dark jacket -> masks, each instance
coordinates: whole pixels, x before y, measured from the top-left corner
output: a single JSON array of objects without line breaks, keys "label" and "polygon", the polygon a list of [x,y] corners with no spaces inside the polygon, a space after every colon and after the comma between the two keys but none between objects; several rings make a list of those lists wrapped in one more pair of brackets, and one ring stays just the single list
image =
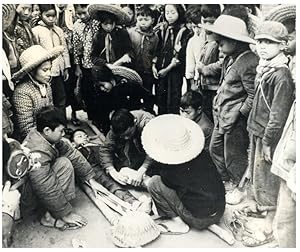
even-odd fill
[{"label": "dark jacket", "polygon": [[258,64],[258,58],[252,51],[248,50],[240,53],[235,57],[233,59],[233,64],[230,66],[231,57],[226,56],[222,67],[221,84],[214,99],[213,110],[215,125],[220,131],[225,132],[231,130],[239,118],[241,114],[247,118],[251,109],[254,95],[254,84],[256,73],[256,68]]},{"label": "dark jacket", "polygon": [[204,151],[197,157],[186,163],[175,165],[170,165],[160,164],[162,181],[167,186],[175,190],[179,198],[187,209],[191,212],[194,217],[207,217],[217,212],[223,214],[225,207],[225,191],[223,183],[212,161],[208,152]]},{"label": "dark jacket", "polygon": [[263,98],[262,93],[256,80],[256,91],[253,103],[253,107],[248,118],[248,126],[247,128],[250,133],[260,137],[265,145],[272,146],[277,145],[281,135],[294,99],[295,86],[293,82],[290,70],[284,67],[282,67],[273,73],[264,81],[262,83],[263,92],[271,110],[269,110]]}]

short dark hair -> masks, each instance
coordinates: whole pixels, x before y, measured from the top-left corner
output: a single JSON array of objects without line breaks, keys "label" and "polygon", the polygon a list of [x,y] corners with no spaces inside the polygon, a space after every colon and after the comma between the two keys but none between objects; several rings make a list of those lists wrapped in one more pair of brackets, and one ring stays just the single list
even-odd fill
[{"label": "short dark hair", "polygon": [[195,24],[197,24],[201,23],[201,5],[192,4],[188,6],[186,11],[185,14],[186,22],[191,22]]},{"label": "short dark hair", "polygon": [[74,8],[76,9],[81,8],[87,8],[89,4],[74,4]]},{"label": "short dark hair", "polygon": [[113,77],[114,76],[112,70],[108,67],[103,59],[99,58],[96,58],[92,61],[93,65],[91,70],[92,76],[92,78],[94,82],[98,81],[102,81],[106,82],[110,81]]},{"label": "short dark hair", "polygon": [[53,130],[59,126],[61,125],[65,126],[67,125],[67,121],[65,116],[63,112],[59,109],[53,106],[46,106],[41,109],[36,116],[36,120],[37,130],[38,132],[42,132],[43,131],[45,127],[49,127],[52,131]]},{"label": "short dark hair", "polygon": [[150,5],[146,5],[146,4],[142,6],[138,8],[137,9],[136,14],[137,18],[139,16],[150,16],[151,18],[155,18],[155,13],[150,7]]},{"label": "short dark hair", "polygon": [[55,10],[55,14],[56,13],[56,9],[54,4],[38,4],[38,5],[40,9],[41,14],[44,12],[46,12],[53,9]]},{"label": "short dark hair", "polygon": [[243,20],[246,24],[248,28],[249,18],[248,12],[246,7],[242,5],[232,4],[231,5],[227,5],[224,9],[222,13],[223,15],[227,15],[231,16],[236,17]]},{"label": "short dark hair", "polygon": [[77,129],[72,131],[72,132],[70,136],[70,141],[74,141],[74,137],[76,132],[85,132],[83,133],[87,134],[85,130],[83,129],[79,128]]},{"label": "short dark hair", "polygon": [[103,11],[99,11],[95,14],[94,18],[98,20],[102,23],[107,20],[114,21],[112,22],[117,22],[118,20],[117,16],[111,13]]},{"label": "short dark hair", "polygon": [[134,118],[133,114],[131,114],[129,110],[125,109],[120,109],[116,111],[115,111],[112,116],[111,119],[111,124],[112,130],[115,134],[119,135],[125,132],[128,128],[133,126],[134,124]]},{"label": "short dark hair", "polygon": [[186,108],[190,106],[195,109],[197,109],[202,106],[203,102],[203,97],[201,93],[191,90],[192,91],[187,91],[182,97],[180,106],[185,109]]},{"label": "short dark hair", "polygon": [[201,11],[202,17],[206,18],[209,17],[214,17],[216,18],[220,16],[221,12],[221,8],[219,4],[203,4],[201,7]]}]

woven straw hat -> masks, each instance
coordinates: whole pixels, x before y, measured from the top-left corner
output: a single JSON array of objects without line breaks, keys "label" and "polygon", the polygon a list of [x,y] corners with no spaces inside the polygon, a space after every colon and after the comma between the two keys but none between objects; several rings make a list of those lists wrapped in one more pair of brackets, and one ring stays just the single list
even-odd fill
[{"label": "woven straw hat", "polygon": [[149,215],[143,212],[130,212],[121,217],[116,225],[111,228],[111,237],[113,242],[116,246],[125,248],[134,247],[139,247],[144,245],[156,239],[160,235],[160,231],[158,227]]},{"label": "woven straw hat", "polygon": [[21,55],[19,59],[21,65],[21,69],[13,75],[13,79],[17,80],[29,73],[45,61],[54,59],[62,53],[64,49],[63,46],[59,46],[55,47],[51,50],[47,50],[42,47],[42,46],[38,45],[34,45],[25,50]]},{"label": "woven straw hat", "polygon": [[114,75],[116,75],[120,76],[129,80],[137,83],[141,85],[143,85],[143,83],[142,79],[139,74],[135,71],[129,68],[122,66],[116,66],[109,64],[106,65],[112,70],[112,71]]},{"label": "woven straw hat", "polygon": [[142,142],[144,149],[149,156],[160,163],[169,164],[179,164],[187,162],[193,159],[200,154],[203,149],[205,141],[204,133],[198,124],[191,120],[174,114],[165,114],[157,117],[148,122],[144,128],[142,134]]},{"label": "woven straw hat", "polygon": [[296,19],[296,5],[290,5],[282,4],[270,10],[265,19],[266,20],[281,22],[282,23],[290,19]]},{"label": "woven straw hat", "polygon": [[88,6],[88,10],[89,14],[92,18],[95,18],[95,16],[97,13],[106,12],[110,13],[116,16],[118,25],[119,24],[125,24],[130,22],[130,17],[119,7],[114,5],[104,4],[92,4]]},{"label": "woven straw hat", "polygon": [[11,24],[15,17],[16,13],[16,6],[13,4],[3,4],[2,7],[2,28],[4,32]]},{"label": "woven straw hat", "polygon": [[218,34],[222,36],[226,37],[239,41],[247,43],[256,44],[255,40],[251,39],[249,35],[245,22],[239,18],[228,15],[221,15],[215,20],[214,24],[210,25],[206,24],[199,24],[199,26],[214,33]]}]

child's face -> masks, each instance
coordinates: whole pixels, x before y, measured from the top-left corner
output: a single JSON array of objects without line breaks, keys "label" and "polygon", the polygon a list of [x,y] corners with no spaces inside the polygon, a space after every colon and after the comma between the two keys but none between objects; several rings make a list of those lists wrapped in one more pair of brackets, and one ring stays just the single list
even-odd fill
[{"label": "child's face", "polygon": [[133,13],[132,9],[127,6],[123,7],[122,9],[130,18],[130,20],[133,20],[134,16],[134,11]]},{"label": "child's face", "polygon": [[52,130],[48,127],[47,126],[44,130],[44,134],[47,141],[52,144],[56,144],[57,143],[61,140],[65,133],[64,130],[65,127],[62,125],[60,125],[53,130]]},{"label": "child's face", "polygon": [[22,21],[26,21],[30,18],[32,11],[32,4],[19,4],[16,9],[17,14],[18,12],[19,18]]},{"label": "child's face", "polygon": [[40,9],[38,5],[39,4],[34,4],[33,6],[33,10],[31,16],[32,17],[36,17],[40,16],[41,12],[40,13]]},{"label": "child's face", "polygon": [[80,7],[76,8],[76,14],[78,18],[84,22],[85,22],[89,19],[89,15],[87,9],[87,7],[81,8],[83,7]]},{"label": "child's face", "polygon": [[137,25],[142,31],[146,31],[151,27],[154,22],[153,18],[149,16],[138,16],[137,19]]},{"label": "child's face", "polygon": [[201,108],[196,109],[191,106],[186,107],[188,108],[180,108],[180,116],[182,116],[191,120],[195,120],[195,119],[199,114],[201,112]]},{"label": "child's face", "polygon": [[175,6],[173,5],[169,4],[165,6],[165,17],[167,21],[169,24],[173,24],[178,20],[179,16],[179,14]]},{"label": "child's face", "polygon": [[274,42],[270,40],[266,39],[259,39],[258,41],[257,39],[256,49],[258,54],[260,58],[266,60],[270,60],[276,56],[284,49],[284,45],[281,43]]},{"label": "child's face", "polygon": [[103,91],[107,93],[109,93],[112,89],[114,86],[112,82],[110,81],[98,81],[95,83],[97,88],[98,86],[102,92]]},{"label": "child's face", "polygon": [[237,41],[221,36],[218,36],[217,41],[219,45],[219,49],[222,54],[230,56],[236,51],[237,47]]},{"label": "child's face", "polygon": [[200,27],[196,24],[195,23],[191,23],[191,27],[194,34],[194,35],[199,36],[200,36],[201,31]]},{"label": "child's face", "polygon": [[[215,17],[202,17],[202,21],[201,19],[202,24],[211,25],[213,25],[216,19]],[[205,30],[205,33],[209,35],[213,33],[212,32],[207,30]]]},{"label": "child's face", "polygon": [[56,21],[56,11],[53,9],[47,11],[42,13],[41,18],[42,20],[47,26],[52,27],[53,27]]},{"label": "child's face", "polygon": [[86,133],[82,131],[76,131],[74,134],[73,138],[73,142],[77,145],[75,146],[83,145],[88,143],[88,137]]},{"label": "child's face", "polygon": [[110,33],[115,27],[115,21],[109,20],[111,19],[108,19],[104,20],[101,24],[102,29],[106,32]]},{"label": "child's face", "polygon": [[50,82],[51,76],[51,65],[52,67],[51,61],[47,61],[43,63],[36,69],[36,70],[33,74],[33,78],[38,81],[38,82],[42,84],[46,84]]}]

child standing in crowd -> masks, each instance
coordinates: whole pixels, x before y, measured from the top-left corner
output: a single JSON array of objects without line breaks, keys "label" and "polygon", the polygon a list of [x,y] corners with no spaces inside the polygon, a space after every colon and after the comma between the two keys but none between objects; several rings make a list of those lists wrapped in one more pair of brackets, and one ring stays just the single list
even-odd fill
[{"label": "child standing in crowd", "polygon": [[[217,64],[212,64],[219,61],[219,47],[218,43],[214,39],[212,31],[206,30],[205,33],[206,39],[203,47],[199,56],[199,60],[197,63],[197,71],[199,71],[200,79],[200,91],[203,95],[203,110],[208,116],[210,120],[213,120],[212,109],[213,99],[219,86],[220,77],[220,73],[218,65],[216,70],[214,67]],[[221,12],[219,4],[215,5],[210,4],[208,5],[202,5],[201,9],[202,19],[202,24],[208,25],[212,25]]]},{"label": "child standing in crowd", "polygon": [[[179,45],[186,38],[189,31],[187,28],[181,36],[180,41],[177,36],[184,23],[184,9],[182,5],[167,4],[164,8],[164,14],[167,21],[160,26],[160,30],[158,31],[159,41],[157,56],[153,61],[152,69],[154,77],[158,80],[156,92],[158,109],[158,114],[172,113],[179,114],[181,91],[183,83],[186,48]],[[178,41],[179,46],[175,47],[175,41]]]},{"label": "child standing in crowd", "polygon": [[[283,52],[286,46],[288,39],[288,31],[284,25],[275,21],[266,21],[261,24],[256,33],[255,39],[257,40],[257,52],[260,58],[259,64],[257,68],[256,84],[256,92],[253,102],[253,106],[248,119],[248,129],[250,137],[249,167],[251,174],[253,195],[257,205],[255,209],[264,208],[274,209],[276,206],[279,187],[279,178],[271,173],[271,166],[274,152],[281,135],[291,107],[294,99],[294,94],[295,86],[293,82],[290,70],[288,68],[288,59]],[[266,236],[266,240],[272,233],[272,223],[274,212],[270,212],[265,222],[264,229]],[[245,237],[244,243],[250,246],[258,242],[254,237]]]},{"label": "child standing in crowd", "polygon": [[52,62],[51,75],[52,79],[51,84],[54,105],[60,109],[65,113],[66,103],[66,96],[64,83],[69,77],[70,59],[66,41],[64,34],[62,29],[55,24],[57,15],[55,5],[51,4],[40,4],[41,16],[41,21],[39,21],[37,26],[35,26],[32,30],[37,40],[38,45],[39,44],[47,50],[50,50],[54,47],[59,46],[63,46],[64,50],[63,54],[58,57],[57,59]]},{"label": "child standing in crowd", "polygon": [[[217,34],[216,38],[221,52],[226,56],[222,68],[220,86],[214,99],[213,105],[214,125],[210,146],[210,154],[225,184],[225,189],[231,190],[238,185],[247,167],[248,162],[247,151],[249,143],[248,134],[246,128],[248,115],[252,107],[252,103],[254,95],[254,81],[256,73],[256,67],[258,63],[258,57],[249,49],[249,43],[255,43],[255,41],[249,37],[246,25],[241,19],[232,16],[224,15],[220,15],[216,20],[213,25],[202,25],[204,28]],[[226,201],[229,194],[227,192]]]},{"label": "child standing in crowd", "polygon": [[95,37],[92,46],[92,54],[91,52],[92,59],[96,60],[100,58],[104,60],[107,63],[118,65],[130,64],[132,61],[132,47],[130,39],[127,30],[122,28],[116,25],[128,24],[129,20],[129,16],[123,11],[119,7],[111,5],[107,5],[95,4],[88,7],[89,14],[94,18],[100,21],[100,28]]},{"label": "child standing in crowd", "polygon": [[35,44],[37,44],[36,40],[34,36],[31,28],[28,22],[29,22],[32,11],[32,4],[18,4],[16,9],[17,15],[17,21],[15,29],[16,43],[16,48],[19,55],[25,50]]},{"label": "child standing in crowd", "polygon": [[29,23],[31,27],[31,28],[35,27],[40,19],[41,14],[39,4],[33,4],[32,7],[32,11],[31,16],[29,22]]},{"label": "child standing in crowd", "polygon": [[81,93],[86,107],[86,111],[89,119],[92,119],[93,111],[95,108],[94,99],[95,101],[95,96],[91,71],[93,65],[91,57],[93,37],[97,34],[100,24],[97,20],[91,18],[88,12],[88,4],[74,4],[75,12],[78,19],[74,24],[73,32],[73,36],[74,62],[74,66],[75,76],[80,79],[77,83],[76,89],[77,87]]},{"label": "child standing in crowd", "polygon": [[[158,37],[153,31],[154,16],[154,12],[146,4],[137,10],[137,22],[136,27],[132,28],[128,31],[132,44],[134,52],[134,56],[133,67],[141,77],[143,81],[143,85],[151,94],[155,80],[152,73],[152,62],[156,54],[158,47]],[[147,111],[152,112],[153,110],[153,105],[152,101],[145,100],[145,106]]]},{"label": "child standing in crowd", "polygon": [[135,5],[133,4],[121,4],[120,6],[125,13],[129,16],[130,20],[126,25],[125,27],[127,28],[131,28],[135,26],[136,24],[136,12]]}]

